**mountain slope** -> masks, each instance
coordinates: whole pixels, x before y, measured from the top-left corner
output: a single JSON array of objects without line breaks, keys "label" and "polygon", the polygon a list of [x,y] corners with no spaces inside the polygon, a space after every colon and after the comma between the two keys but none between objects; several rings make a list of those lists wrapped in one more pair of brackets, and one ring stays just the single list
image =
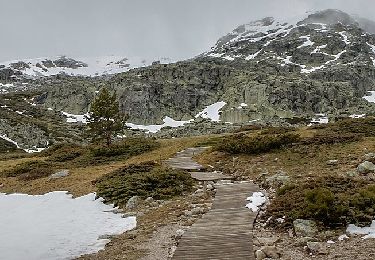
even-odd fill
[{"label": "mountain slope", "polygon": [[[0,80],[11,80],[11,76],[18,77],[46,77],[54,75],[63,74],[74,76],[98,76],[125,72],[131,69],[151,65],[152,61],[148,61],[144,59],[136,58],[128,58],[112,56],[89,58],[83,58],[75,59],[64,56],[52,58],[43,58],[3,62],[0,66]],[[171,61],[166,58],[162,58],[159,62],[164,63],[168,63]]]},{"label": "mountain slope", "polygon": [[[369,21],[365,26],[357,18],[336,10],[327,10],[287,21],[279,21],[274,18],[267,18],[238,27],[231,33],[221,38],[211,50],[190,60],[167,64],[154,64],[103,77],[86,77],[66,75],[59,75],[29,80],[26,88],[33,87],[35,94],[31,102],[45,110],[62,111],[72,114],[85,114],[96,93],[104,86],[116,91],[122,111],[129,114],[129,123],[140,128],[146,128],[138,125],[163,125],[165,119],[185,121],[191,120],[208,106],[219,103],[227,105],[221,108],[220,121],[244,124],[256,121],[260,123],[286,124],[292,120],[299,122],[322,122],[333,121],[343,117],[355,117],[373,115],[375,110],[374,97],[365,98],[375,92],[375,36],[364,30],[373,27]],[[82,64],[73,62],[73,66],[79,68]],[[199,127],[212,127],[203,122]],[[10,90],[9,86],[3,88],[5,92]]]},{"label": "mountain slope", "polygon": [[[269,18],[238,27],[231,33],[220,39],[210,52],[205,53],[192,60],[166,65],[156,65],[119,74],[109,79],[107,83],[117,91],[123,111],[128,111],[134,123],[159,123],[166,116],[179,120],[187,120],[207,106],[220,101],[228,103],[222,110],[222,121],[239,122],[301,116],[314,116],[314,114],[329,114],[333,117],[342,115],[367,114],[373,111],[373,105],[361,97],[367,96],[367,91],[373,90],[375,70],[374,64],[375,56],[375,37],[363,30],[353,17],[336,10],[326,10],[288,23]],[[74,108],[73,113],[83,113],[87,111],[87,106],[77,107],[77,99],[72,106],[67,98],[59,102],[58,97],[72,95],[66,88],[54,87],[46,96],[43,102],[58,109]],[[82,96],[81,103],[87,104],[95,89],[93,87],[87,92],[83,89],[74,88],[74,92],[79,92]]]}]

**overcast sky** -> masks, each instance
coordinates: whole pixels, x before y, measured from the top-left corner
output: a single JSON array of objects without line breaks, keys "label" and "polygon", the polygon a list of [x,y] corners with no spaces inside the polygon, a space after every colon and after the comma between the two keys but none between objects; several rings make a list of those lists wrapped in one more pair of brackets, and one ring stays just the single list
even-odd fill
[{"label": "overcast sky", "polygon": [[374,14],[375,6],[375,0],[0,0],[0,61],[17,59],[66,55],[74,57],[90,57],[111,55],[140,57],[144,58],[169,57],[176,59],[189,58],[209,49],[218,39],[232,30],[239,25],[266,16],[274,16],[278,17],[295,16],[308,11],[330,8],[335,8],[375,20]]}]

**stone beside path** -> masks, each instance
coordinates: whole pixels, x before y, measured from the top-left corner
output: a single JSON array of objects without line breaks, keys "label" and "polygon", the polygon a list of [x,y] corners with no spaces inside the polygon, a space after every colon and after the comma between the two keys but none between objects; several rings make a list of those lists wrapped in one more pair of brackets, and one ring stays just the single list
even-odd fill
[{"label": "stone beside path", "polygon": [[[253,248],[253,236],[252,231],[257,212],[253,212],[245,207],[248,198],[254,192],[259,191],[259,187],[251,182],[240,182],[236,183],[216,184],[216,194],[210,211],[202,216],[202,218],[198,220],[184,233],[172,258],[175,260],[222,260],[226,259],[235,260],[255,259]],[[189,148],[179,153],[173,158],[166,161],[166,164],[173,168],[189,170],[195,172],[191,172],[192,177],[200,181],[219,180],[231,178],[218,172],[199,172],[203,167],[192,159],[192,157],[204,151],[207,148]]]}]

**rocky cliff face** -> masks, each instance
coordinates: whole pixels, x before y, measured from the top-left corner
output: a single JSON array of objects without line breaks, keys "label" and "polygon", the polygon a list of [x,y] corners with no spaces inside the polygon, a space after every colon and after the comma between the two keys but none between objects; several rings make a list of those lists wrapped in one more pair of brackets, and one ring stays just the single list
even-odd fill
[{"label": "rocky cliff face", "polygon": [[364,30],[370,26],[363,27],[355,18],[336,10],[326,10],[295,21],[278,21],[273,18],[268,18],[238,27],[231,33],[219,40],[212,50],[188,61],[165,65],[159,64],[144,68],[136,69],[115,76],[109,79],[77,85],[74,78],[72,83],[56,86],[48,91],[45,101],[46,106],[52,106],[78,113],[86,112],[96,90],[103,85],[109,86],[118,92],[121,108],[130,115],[130,121],[144,124],[159,123],[163,117],[168,116],[178,120],[190,119],[206,106],[218,101],[226,101],[227,105],[222,111],[222,120],[233,122],[246,122],[251,120],[278,117],[290,117],[320,113],[336,115],[343,114],[370,113],[375,106],[362,98],[368,91],[373,89],[375,78],[375,37]]},{"label": "rocky cliff face", "polygon": [[[109,76],[93,77],[72,76],[60,74],[37,80],[39,93],[34,100],[38,105],[58,111],[63,111],[75,114],[84,114],[98,91],[105,85],[117,92],[121,109],[130,116],[129,122],[146,125],[162,123],[162,119],[167,116],[177,120],[190,120],[207,106],[220,101],[226,102],[226,106],[221,109],[221,121],[246,124],[253,120],[281,122],[285,118],[301,117],[310,118],[317,114],[326,114],[331,118],[356,114],[374,114],[375,105],[362,98],[370,91],[375,90],[375,39],[373,22],[355,17],[336,10],[327,10],[284,22],[270,17],[241,26],[219,40],[211,50],[190,60],[168,64],[155,63],[148,67],[133,68],[128,66],[125,72]],[[0,68],[0,80],[11,77],[13,73],[23,73],[30,65],[21,63],[9,70],[9,67]],[[44,62],[42,67],[64,66],[84,68],[86,64],[69,60]]]}]

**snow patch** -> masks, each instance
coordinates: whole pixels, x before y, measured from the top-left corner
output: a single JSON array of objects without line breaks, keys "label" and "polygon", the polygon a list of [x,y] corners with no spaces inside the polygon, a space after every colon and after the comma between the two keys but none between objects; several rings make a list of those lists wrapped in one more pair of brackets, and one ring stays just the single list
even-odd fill
[{"label": "snow patch", "polygon": [[369,102],[374,103],[375,103],[375,91],[369,91],[369,95],[362,97],[365,99]]},{"label": "snow patch", "polygon": [[260,206],[261,206],[266,202],[266,198],[264,194],[261,192],[254,192],[251,196],[246,199],[251,202],[247,204],[246,203],[246,207],[250,209],[254,212],[256,212],[258,211]]},{"label": "snow patch", "polygon": [[219,122],[220,120],[220,111],[227,103],[222,101],[220,102],[218,102],[206,107],[204,110],[196,115],[195,118],[202,117],[202,118],[211,119],[212,121]]},{"label": "snow patch", "polygon": [[354,115],[350,115],[349,117],[354,119],[363,118],[367,115],[365,114],[352,114]]},{"label": "snow patch", "polygon": [[329,122],[329,118],[324,114],[316,114],[316,117],[311,120],[311,123],[314,124],[328,124]]},{"label": "snow patch", "polygon": [[251,60],[255,58],[261,53],[262,49],[257,52],[246,57],[245,60]]},{"label": "snow patch", "polygon": [[131,123],[126,123],[126,126],[130,127],[131,129],[138,130],[145,130],[149,133],[156,133],[165,127],[171,127],[173,128],[180,127],[186,124],[191,122],[193,120],[185,121],[177,121],[167,116],[163,119],[164,124],[158,125],[139,125]]},{"label": "snow patch", "polygon": [[327,44],[319,46],[316,47],[316,48],[311,54],[319,53],[325,54],[327,53],[322,53],[321,50],[321,49],[325,49],[327,46]]},{"label": "snow patch", "polygon": [[86,118],[89,117],[89,113],[84,114],[82,115],[78,115],[72,114],[62,111],[61,112],[62,114],[67,117],[67,123],[76,123],[80,122],[84,124],[88,123]]},{"label": "snow patch", "polygon": [[306,35],[308,36],[301,36],[300,39],[305,39],[306,41],[301,45],[296,48],[299,49],[305,47],[313,46],[314,44],[315,43],[311,41],[310,36],[311,35]]},{"label": "snow patch", "polygon": [[238,109],[241,109],[247,107],[249,106],[245,103],[241,103],[238,107]]},{"label": "snow patch", "polygon": [[13,144],[19,149],[21,149],[28,153],[38,153],[46,149],[48,148],[42,148],[34,147],[26,149],[22,149],[17,142],[16,142],[8,137],[6,136],[8,135],[0,135],[0,139],[1,138]]},{"label": "snow patch", "polygon": [[112,55],[112,56],[93,57],[73,58],[72,61],[78,62],[79,66],[74,68],[66,67],[63,65],[59,65],[58,61],[63,58],[70,59],[64,56],[19,60],[8,61],[1,64],[7,68],[12,68],[12,65],[20,62],[27,65],[20,69],[13,69],[21,72],[25,75],[33,77],[48,76],[57,75],[63,73],[74,76],[94,76],[114,74],[125,72],[131,69],[148,66],[152,64],[155,61],[165,64],[173,62],[170,59],[164,58],[149,60],[142,59],[138,57],[132,57],[126,58]]},{"label": "snow patch", "polygon": [[362,235],[366,235],[362,237],[363,239],[374,238],[375,238],[375,220],[374,220],[369,227],[357,227],[356,225],[352,224],[350,224],[347,228],[346,232],[350,234]]},{"label": "snow patch", "polygon": [[348,38],[348,36],[347,36],[345,31],[340,32],[337,34],[340,34],[343,39],[344,43],[348,45],[351,44],[351,43]]},{"label": "snow patch", "polygon": [[52,192],[44,195],[39,195],[35,196],[23,194],[14,194],[6,195],[0,193],[0,228],[1,232],[0,241],[0,246],[1,258],[9,260],[27,259],[31,260],[48,259],[72,259],[84,254],[95,253],[102,249],[111,240],[100,237],[106,235],[116,235],[132,229],[136,227],[136,217],[123,218],[120,214],[113,214],[113,205],[108,205],[104,204],[102,199],[95,199],[96,195],[92,193],[78,198],[74,198],[66,192]]}]

